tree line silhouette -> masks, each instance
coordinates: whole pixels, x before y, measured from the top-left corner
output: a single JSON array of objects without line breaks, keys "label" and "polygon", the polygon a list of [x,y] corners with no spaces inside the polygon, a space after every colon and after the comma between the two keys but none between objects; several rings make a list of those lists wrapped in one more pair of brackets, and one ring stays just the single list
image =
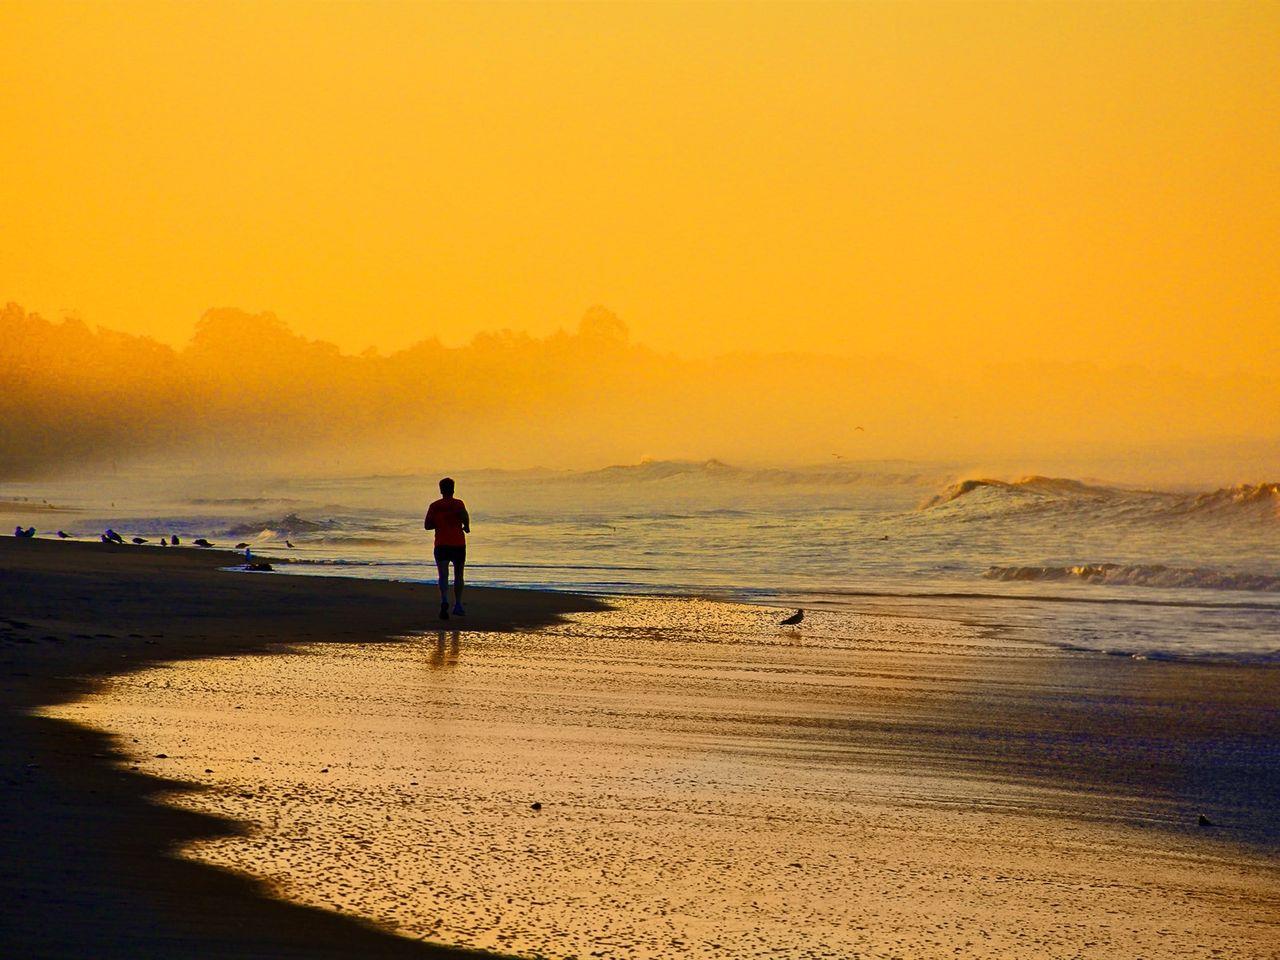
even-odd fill
[{"label": "tree line silhouette", "polygon": [[622,321],[603,307],[590,308],[574,330],[541,337],[505,330],[481,334],[462,346],[446,346],[433,336],[395,353],[344,354],[336,345],[302,337],[274,315],[223,308],[207,310],[182,348],[69,319],[53,322],[11,303],[0,314],[0,478],[40,476],[61,469],[145,460],[181,468],[395,472],[450,462],[471,466],[590,466],[651,456],[797,462],[842,457],[980,457],[1034,455],[1085,447],[1120,451],[1156,437],[1193,447],[1198,437],[1280,437],[1276,375],[1251,374],[1213,377],[1135,367],[1110,369],[1067,363],[993,363],[977,369],[951,370],[943,357],[929,367],[884,357],[851,358],[787,353],[681,358],[679,326],[673,324],[669,344],[653,347],[632,342]]}]

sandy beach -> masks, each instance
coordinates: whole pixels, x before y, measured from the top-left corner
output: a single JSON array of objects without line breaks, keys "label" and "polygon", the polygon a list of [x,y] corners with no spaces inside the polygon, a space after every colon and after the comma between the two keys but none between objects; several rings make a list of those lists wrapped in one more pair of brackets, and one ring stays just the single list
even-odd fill
[{"label": "sandy beach", "polygon": [[[174,851],[199,838],[239,833],[245,825],[171,807],[157,798],[191,785],[131,770],[121,744],[96,730],[32,715],[44,706],[74,701],[96,690],[103,678],[189,658],[252,655],[283,642],[350,643],[417,630],[433,614],[432,596],[416,586],[370,582],[313,583],[295,578],[227,575],[217,569],[241,559],[225,551],[166,550],[0,538],[0,681],[3,685],[0,747],[5,785],[0,823],[0,939],[8,955],[28,957],[252,957],[459,956],[466,952],[434,948],[389,935],[360,920],[272,900],[266,884],[174,857]],[[475,600],[485,609],[470,620],[475,630],[539,625],[592,601],[561,595],[476,589]]]},{"label": "sandy beach", "polygon": [[473,591],[465,631],[440,631],[428,587],[379,582],[224,573],[230,554],[21,541],[0,539],[0,660],[5,688],[3,934],[18,956],[445,956],[476,948],[523,956],[1050,957],[1271,957],[1280,955],[1280,875],[1274,798],[1280,790],[1280,671],[1272,667],[1155,662],[1006,644],[988,629],[931,619],[813,611],[799,630],[779,629],[778,610],[704,600],[639,598],[607,602],[535,591]]}]

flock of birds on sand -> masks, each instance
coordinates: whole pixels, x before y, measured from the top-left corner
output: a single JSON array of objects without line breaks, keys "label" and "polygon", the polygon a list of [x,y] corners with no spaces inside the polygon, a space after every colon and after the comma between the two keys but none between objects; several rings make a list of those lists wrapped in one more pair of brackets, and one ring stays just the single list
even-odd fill
[{"label": "flock of birds on sand", "polygon": [[[109,528],[100,535],[101,542],[124,545],[127,541],[113,529]],[[159,546],[180,546],[182,542],[178,534],[174,534],[170,537],[160,537]],[[197,538],[191,541],[196,546],[204,548],[211,548],[215,545],[206,538]],[[151,542],[151,539],[135,536],[129,541],[136,545],[143,545]],[[65,538],[69,536],[58,530],[58,537]],[[248,547],[248,543],[240,545],[240,548]]]},{"label": "flock of birds on sand", "polygon": [[[127,542],[119,533],[108,527],[100,536],[101,542],[123,545],[129,542],[135,545],[144,545],[152,542],[149,538],[134,536]],[[35,526],[24,528],[19,525],[15,529],[14,536],[23,539],[33,539],[36,534]],[[159,546],[182,546],[182,540],[176,533],[168,537],[160,537]],[[204,537],[191,540],[192,545],[203,548],[212,548],[216,545]],[[56,536],[60,539],[70,539],[72,535],[58,529]],[[251,544],[247,542],[241,542],[235,545],[235,549],[242,550],[250,548]],[[294,545],[286,539],[285,546],[294,550]]]}]

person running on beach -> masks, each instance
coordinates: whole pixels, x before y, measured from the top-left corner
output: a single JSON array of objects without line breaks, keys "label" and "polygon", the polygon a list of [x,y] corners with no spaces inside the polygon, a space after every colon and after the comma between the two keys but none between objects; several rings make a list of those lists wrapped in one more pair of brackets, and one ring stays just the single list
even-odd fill
[{"label": "person running on beach", "polygon": [[424,520],[424,529],[434,532],[434,555],[437,564],[441,597],[439,619],[448,620],[450,613],[448,597],[449,563],[454,564],[454,596],[453,615],[466,615],[461,602],[464,585],[464,570],[466,554],[466,541],[465,534],[470,532],[469,517],[464,503],[453,496],[455,485],[453,478],[445,477],[438,482],[442,497],[430,505]]}]

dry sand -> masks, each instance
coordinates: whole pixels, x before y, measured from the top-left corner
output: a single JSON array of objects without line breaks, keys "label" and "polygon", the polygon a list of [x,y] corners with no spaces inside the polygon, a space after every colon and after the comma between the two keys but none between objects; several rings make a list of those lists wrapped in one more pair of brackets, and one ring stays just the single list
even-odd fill
[{"label": "dry sand", "polygon": [[[800,631],[778,630],[774,611],[705,601],[631,600],[609,605],[544,594],[475,591],[466,633],[440,633],[430,618],[432,591],[402,585],[216,573],[226,555],[0,540],[0,618],[0,656],[6,689],[3,911],[7,944],[45,955],[376,955],[420,951],[416,938],[544,956],[1115,957],[1280,957],[1280,869],[1276,862],[1280,670],[1156,663],[1011,647],[980,629],[926,620],[812,613]],[[1222,827],[1195,826],[1202,809]]]}]

